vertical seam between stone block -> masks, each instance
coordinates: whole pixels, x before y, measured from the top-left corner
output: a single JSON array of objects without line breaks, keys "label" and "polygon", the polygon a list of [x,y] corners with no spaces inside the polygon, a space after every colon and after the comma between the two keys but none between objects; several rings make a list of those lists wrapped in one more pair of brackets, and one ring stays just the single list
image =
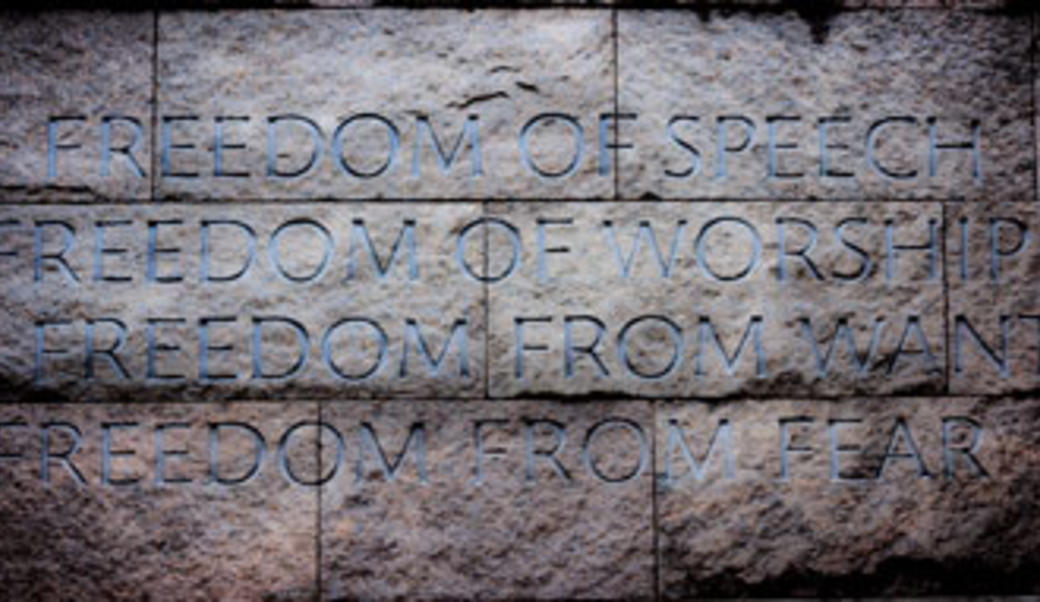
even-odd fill
[{"label": "vertical seam between stone block", "polygon": [[[483,383],[483,399],[491,400],[489,367],[490,345],[490,285],[487,279],[490,261],[489,254],[489,234],[486,221],[483,228],[482,244],[483,248],[483,273],[485,277],[482,282],[484,301],[484,353],[483,362],[484,366]],[[488,200],[481,200],[481,218],[485,220],[488,216]]]},{"label": "vertical seam between stone block", "polygon": [[650,450],[651,454],[651,505],[652,511],[651,522],[652,526],[653,580],[653,594],[654,600],[658,601],[662,600],[660,588],[660,554],[658,534],[657,476],[656,470],[657,466],[656,462],[657,438],[656,429],[660,400],[651,401],[651,418],[650,422],[651,438]]},{"label": "vertical seam between stone block", "polygon": [[618,30],[618,11],[615,5],[611,10],[612,63],[613,77],[613,160],[613,193],[612,197],[615,201],[620,199],[619,192],[620,192],[619,181],[620,174],[619,151],[618,145],[620,141],[619,130],[619,95]]},{"label": "vertical seam between stone block", "polygon": [[[315,568],[314,572],[315,584],[313,599],[319,602],[325,598],[322,586],[322,491],[324,484],[319,484],[316,489],[317,503],[317,508],[315,520]],[[323,418],[323,409],[324,401],[317,401],[317,414],[318,432],[315,446],[317,473],[320,482],[323,474],[322,466],[321,425]]]},{"label": "vertical seam between stone block", "polygon": [[157,167],[158,163],[156,151],[157,145],[158,105],[159,74],[158,70],[159,62],[158,58],[159,48],[159,13],[158,2],[154,4],[152,29],[153,39],[151,63],[152,61],[151,112],[150,147],[151,152],[150,159],[150,200],[155,201],[157,197]]},{"label": "vertical seam between stone block", "polygon": [[1036,93],[1037,79],[1036,56],[1037,51],[1036,42],[1036,8],[1031,13],[1030,43],[1028,47],[1031,77],[1030,86],[1032,102],[1031,121],[1032,137],[1034,156],[1033,179],[1034,202],[1040,202],[1040,188],[1038,162],[1040,162],[1040,150],[1038,150],[1037,131],[1036,127],[1037,121],[1037,97]]},{"label": "vertical seam between stone block", "polygon": [[[941,204],[941,224],[940,231],[941,239],[942,261],[943,305],[943,315],[945,346],[945,362],[943,394],[949,396],[951,388],[950,373],[951,375],[952,343],[950,332],[949,289],[948,267],[949,263],[947,240],[948,213],[947,200],[943,200]],[[965,253],[962,248],[960,253]]]}]

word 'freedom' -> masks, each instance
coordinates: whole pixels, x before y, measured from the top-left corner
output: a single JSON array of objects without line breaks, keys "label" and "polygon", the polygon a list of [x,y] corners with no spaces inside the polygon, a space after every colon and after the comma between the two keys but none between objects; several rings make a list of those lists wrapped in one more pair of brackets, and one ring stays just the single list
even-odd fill
[{"label": "word 'freedom'", "polygon": [[[401,163],[409,162],[408,176],[422,179],[427,156],[444,175],[458,165],[467,164],[455,171],[473,180],[495,172],[485,159],[489,139],[482,137],[480,114],[467,114],[456,136],[435,129],[429,116],[419,115],[407,124],[378,113],[353,113],[328,130],[315,118],[289,113],[262,117],[242,115],[163,115],[158,118],[158,176],[169,179],[262,177],[274,181],[296,181],[319,171],[327,161],[344,177],[365,180],[391,175]],[[892,115],[861,122],[848,115],[807,116],[793,115],[730,115],[706,116],[679,114],[671,116],[655,141],[668,157],[660,172],[665,178],[683,180],[703,175],[720,181],[734,176],[734,164],[758,161],[750,151],[764,147],[765,160],[758,173],[770,180],[793,181],[809,178],[844,180],[867,174],[886,180],[909,181],[950,175],[940,165],[944,156],[957,154],[970,163],[970,181],[979,186],[983,181],[983,140],[980,121],[945,121],[934,116]],[[510,156],[518,160],[527,174],[548,181],[564,181],[583,170],[589,158],[598,176],[608,176],[619,153],[638,153],[640,149],[619,132],[624,127],[639,127],[639,115],[632,113],[596,115],[586,119],[563,111],[535,114],[515,131]],[[117,171],[144,179],[148,162],[144,157],[148,136],[139,118],[111,113],[93,121],[84,116],[52,116],[47,123],[47,176],[51,181],[67,174],[62,167],[63,159],[93,149],[98,177],[109,178]],[[891,148],[910,148],[914,158],[891,156]],[[946,158],[957,169],[964,169],[962,160]]]},{"label": "word 'freedom'", "polygon": [[[455,430],[420,419],[389,429],[365,422],[300,421],[276,432],[246,421],[116,420],[88,423],[56,417],[41,423],[0,419],[0,460],[7,471],[19,465],[24,476],[42,481],[113,487],[180,486],[234,487],[249,484],[275,469],[290,484],[315,487],[346,478],[357,484],[403,480],[426,486],[448,478],[462,479],[467,487],[481,487],[506,479],[533,485],[578,482],[617,485],[633,482],[649,472],[653,455],[661,458],[661,470],[655,475],[664,487],[707,486],[740,478],[784,482],[824,478],[833,483],[874,483],[908,474],[917,479],[950,481],[985,478],[990,474],[982,460],[985,427],[971,417],[953,414],[930,421],[850,415],[832,419],[798,413],[760,425],[773,436],[744,441],[738,433],[749,434],[727,417],[692,425],[672,418],[655,442],[650,428],[627,417],[608,417],[587,425],[574,425],[545,414],[516,417],[495,416],[466,420]],[[771,447],[771,461],[758,468],[739,462],[743,451]],[[312,465],[319,437],[326,451],[321,473]],[[456,467],[440,466],[445,450],[454,448]],[[867,437],[871,429],[886,433],[880,437]],[[826,457],[821,470],[815,458]]]}]

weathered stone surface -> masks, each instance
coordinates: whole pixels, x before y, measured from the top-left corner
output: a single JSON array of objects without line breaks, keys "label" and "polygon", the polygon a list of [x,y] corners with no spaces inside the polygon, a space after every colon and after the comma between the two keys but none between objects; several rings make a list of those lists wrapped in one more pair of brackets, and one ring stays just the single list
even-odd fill
[{"label": "weathered stone surface", "polygon": [[[150,128],[153,75],[153,13],[58,12],[39,14],[7,13],[0,15],[0,27],[5,33],[0,55],[0,185],[6,198],[38,200],[116,197],[123,199],[141,199],[150,196],[151,151]],[[108,129],[111,152],[106,162],[103,133]],[[71,118],[54,122],[53,146],[49,143],[49,122],[59,118]],[[133,163],[123,150],[132,145]],[[54,146],[52,169],[48,149]]]},{"label": "weathered stone surface", "polygon": [[[592,197],[613,195],[613,176],[598,174],[598,115],[613,110],[613,81],[610,13],[602,11],[378,11],[238,11],[161,13],[159,19],[159,109],[161,117],[190,116],[197,120],[169,122],[171,145],[191,144],[195,149],[171,149],[167,174],[192,173],[194,177],[160,176],[160,196],[225,199],[299,197],[371,198],[520,197]],[[541,177],[524,167],[517,138],[526,123],[540,113],[572,114],[583,130],[584,154],[569,177]],[[268,177],[268,118],[290,114],[307,118],[320,129],[325,151],[311,172],[295,177]],[[571,127],[559,120],[539,122],[532,128],[529,149],[534,162],[547,172],[567,172],[575,146]],[[308,126],[289,120],[277,123],[274,169],[281,174],[300,170],[309,164],[314,146]],[[216,119],[224,117],[223,172],[249,174],[243,177],[215,176]],[[461,135],[471,114],[477,116],[481,165],[474,165],[471,136]],[[443,172],[430,134],[420,126],[420,117],[428,118],[446,162],[457,149],[452,166]],[[336,132],[342,123],[341,150],[336,153]],[[388,121],[399,134],[389,134]]]},{"label": "weathered stone surface", "polygon": [[961,9],[981,9],[985,10],[1008,9],[1016,8],[1017,0],[844,0],[842,4],[843,8],[938,8]]},{"label": "weathered stone surface", "polygon": [[492,396],[618,394],[687,397],[880,394],[903,391],[942,392],[944,383],[944,337],[941,212],[938,204],[838,204],[772,203],[518,203],[489,205],[488,212],[500,220],[489,227],[489,277],[503,276],[514,259],[509,227],[516,229],[519,253],[513,273],[489,285],[489,387]]},{"label": "weathered stone surface", "polygon": [[1040,295],[1040,219],[1034,205],[1019,203],[989,203],[973,205],[952,204],[948,209],[947,248],[947,280],[949,285],[950,389],[954,394],[1001,394],[1036,390],[1040,383]]},{"label": "weathered stone surface", "polygon": [[[4,535],[0,540],[0,583],[6,599],[311,600],[315,597],[317,489],[291,482],[283,475],[280,440],[294,423],[317,420],[316,403],[203,404],[5,405],[0,410],[0,522]],[[286,444],[285,462],[296,477],[310,481],[317,475],[316,440],[307,428],[295,430]],[[266,447],[261,465],[254,473],[258,442],[242,425],[255,429]],[[217,428],[217,447],[212,447],[211,428]],[[49,461],[42,461],[43,449],[50,450]]]},{"label": "weathered stone surface", "polygon": [[[446,402],[322,404],[322,419],[342,433],[346,448],[339,469],[322,490],[322,590],[327,599],[375,599],[398,598],[564,599],[585,598],[646,599],[654,596],[650,449],[652,416],[647,402],[568,403],[539,402],[454,403]],[[373,445],[362,437],[365,424],[376,437],[389,466],[396,466],[396,476],[388,481],[388,470],[380,467]],[[336,440],[326,431],[322,467],[330,475],[335,460]],[[425,484],[419,473],[415,425],[421,425],[425,447]],[[357,461],[362,448],[366,458],[359,471]],[[478,439],[484,454],[477,455]]]},{"label": "weathered stone surface", "polygon": [[[904,595],[985,593],[1026,594],[1039,592],[1037,514],[1032,511],[1039,488],[1040,442],[1034,425],[1040,417],[1040,402],[1033,399],[892,398],[835,402],[804,401],[660,404],[657,415],[658,526],[661,592],[669,600],[697,596],[769,596]],[[787,475],[783,478],[781,446],[785,427],[790,448],[812,450],[787,452]],[[679,443],[678,433],[685,437],[689,460]],[[715,450],[704,462],[714,434]],[[703,471],[698,478],[690,459]]]},{"label": "weathered stone surface", "polygon": [[[1024,4],[1001,0],[677,1],[682,10],[646,11],[625,0],[589,1],[621,9],[449,9],[373,8],[368,0],[271,1],[266,6],[362,8],[366,10],[225,10],[227,3],[189,0],[151,12],[1,15],[6,35],[0,57],[0,521],[0,589],[5,599],[558,599],[1039,594],[1040,386],[1040,220],[1036,203],[1036,15]],[[54,178],[48,172],[48,119],[58,128]]]},{"label": "weathered stone surface", "polygon": [[[626,11],[618,14],[619,105],[621,113],[639,115],[635,122],[623,122],[621,140],[635,147],[619,150],[620,194],[623,198],[661,197],[890,199],[895,198],[955,198],[1021,200],[1032,191],[1034,171],[1030,61],[1030,20],[1017,15],[964,11],[920,11],[857,11],[836,14],[822,22],[803,20],[795,12],[710,14]],[[940,145],[963,144],[969,149],[943,149]],[[697,150],[699,161],[675,139]],[[933,117],[936,152],[929,143]],[[722,153],[718,145],[747,150]],[[831,148],[822,162],[821,142]]]},{"label": "weathered stone surface", "polygon": [[[512,4],[522,7],[563,6],[618,6],[624,8],[644,8],[649,5],[659,8],[666,8],[670,6],[687,7],[759,7],[800,10],[808,12],[832,12],[845,9],[880,8],[912,8],[1013,9],[1021,0],[831,0],[819,3],[807,3],[796,0],[656,0],[650,3],[627,0],[518,0]],[[250,3],[253,8],[276,7],[335,7],[339,8],[398,7],[417,6],[400,0],[260,0]],[[160,8],[171,9],[204,7],[213,9],[220,8],[241,8],[243,3],[230,0],[163,0],[158,3]],[[421,7],[455,7],[472,8],[477,5],[495,6],[501,4],[492,0],[476,3],[459,0],[428,0],[422,3]]]},{"label": "weathered stone surface", "polygon": [[[483,284],[465,276],[456,254],[458,233],[480,216],[479,204],[408,205],[242,204],[229,205],[127,205],[6,207],[0,210],[0,304],[4,317],[0,338],[5,399],[136,401],[327,396],[347,398],[387,395],[476,396],[483,394],[485,313]],[[466,247],[466,265],[482,264],[480,243]]]},{"label": "weathered stone surface", "polygon": [[[652,3],[655,8],[663,8],[670,5],[710,7],[723,9],[729,7],[762,7],[780,10],[794,10],[803,14],[818,15],[825,20],[828,15],[832,15],[839,11],[850,9],[893,9],[897,8],[916,9],[936,9],[940,8],[957,9],[1015,9],[1017,0],[827,0],[822,2],[808,3],[797,0],[663,0]],[[614,0],[613,4],[624,6],[629,5],[637,7],[645,5],[625,0]]]}]

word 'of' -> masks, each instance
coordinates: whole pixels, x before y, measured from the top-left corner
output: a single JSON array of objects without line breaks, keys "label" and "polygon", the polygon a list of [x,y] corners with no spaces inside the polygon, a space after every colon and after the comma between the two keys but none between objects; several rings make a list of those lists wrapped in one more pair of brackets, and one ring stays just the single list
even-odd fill
[{"label": "word 'of'", "polygon": [[[784,285],[803,280],[852,284],[878,280],[888,283],[914,278],[921,282],[941,282],[943,225],[938,218],[908,223],[851,216],[828,223],[794,214],[778,216],[766,223],[756,223],[740,215],[723,214],[697,221],[655,219],[582,221],[558,212],[522,228],[504,217],[481,217],[468,221],[455,232],[427,234],[432,224],[405,217],[390,237],[372,235],[371,220],[356,217],[339,227],[311,217],[284,217],[270,223],[221,216],[191,219],[175,216],[144,220],[113,216],[85,221],[52,216],[37,218],[0,218],[0,278],[18,277],[29,269],[34,283],[57,277],[74,286],[92,282],[124,287],[133,283],[168,285],[194,281],[213,286],[256,278],[296,285],[311,285],[337,279],[344,285],[357,280],[422,282],[431,261],[447,266],[466,279],[497,285],[526,272],[540,283],[597,274],[603,279],[699,280],[719,284],[742,283],[763,275]],[[991,216],[984,221],[965,218],[947,226],[958,242],[954,274],[962,282],[981,278],[1000,283],[1013,260],[1036,250],[1037,233],[1019,217]],[[583,255],[582,270],[570,270],[560,262]],[[475,261],[472,255],[485,249],[490,261]],[[430,247],[449,236],[451,246]]]}]

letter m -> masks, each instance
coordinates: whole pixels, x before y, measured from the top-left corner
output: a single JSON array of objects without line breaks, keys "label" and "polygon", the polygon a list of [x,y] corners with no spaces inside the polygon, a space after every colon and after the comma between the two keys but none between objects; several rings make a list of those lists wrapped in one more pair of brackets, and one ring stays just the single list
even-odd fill
[{"label": "letter m", "polygon": [[765,350],[763,346],[762,327],[762,317],[753,315],[749,320],[748,325],[736,349],[732,355],[727,353],[710,319],[702,316],[699,327],[699,346],[695,359],[695,374],[700,375],[706,374],[704,363],[705,350],[709,345],[714,347],[723,363],[727,375],[733,376],[750,339],[756,358],[756,377],[762,378],[767,375]]},{"label": "letter m", "polygon": [[735,461],[732,440],[732,428],[730,422],[726,419],[720,419],[718,425],[709,442],[707,451],[701,460],[695,458],[686,440],[684,433],[677,420],[670,418],[668,428],[668,435],[665,453],[665,484],[670,486],[675,485],[678,480],[673,471],[673,461],[677,447],[690,470],[690,472],[699,483],[705,479],[708,464],[715,452],[717,446],[721,446],[724,457],[723,469],[725,478],[732,479],[735,475]]},{"label": "letter m", "polygon": [[459,156],[465,139],[469,141],[471,161],[470,177],[475,177],[483,175],[483,169],[477,115],[469,115],[459,135],[450,151],[446,153],[427,117],[422,115],[417,118],[417,131],[412,171],[414,177],[419,177],[421,173],[421,159],[423,140],[428,138],[431,142],[441,172],[446,174]]},{"label": "letter m", "polygon": [[403,465],[409,449],[414,449],[415,464],[420,483],[428,484],[428,473],[426,463],[426,441],[424,424],[420,422],[412,423],[408,437],[393,462],[389,461],[382,447],[379,442],[373,426],[366,422],[361,425],[360,433],[361,441],[356,468],[356,479],[359,484],[364,481],[366,473],[365,466],[366,450],[374,457],[380,470],[389,483],[395,480]]},{"label": "letter m", "polygon": [[452,344],[457,339],[459,371],[459,376],[464,378],[470,375],[468,347],[467,320],[459,319],[454,322],[451,331],[436,357],[431,352],[430,348],[420,331],[419,326],[416,320],[408,317],[405,326],[404,344],[400,366],[400,377],[406,377],[408,373],[408,360],[412,345],[418,348],[420,356],[429,370],[434,376],[439,375],[442,366]]},{"label": "letter m", "polygon": [[419,272],[416,252],[415,229],[416,224],[414,220],[407,219],[403,221],[402,228],[392,246],[384,263],[375,249],[363,219],[354,219],[352,223],[346,280],[356,279],[359,270],[357,257],[359,248],[363,246],[367,253],[379,280],[383,280],[387,275],[394,262],[402,252],[408,254],[408,276],[410,280],[418,280]]}]

